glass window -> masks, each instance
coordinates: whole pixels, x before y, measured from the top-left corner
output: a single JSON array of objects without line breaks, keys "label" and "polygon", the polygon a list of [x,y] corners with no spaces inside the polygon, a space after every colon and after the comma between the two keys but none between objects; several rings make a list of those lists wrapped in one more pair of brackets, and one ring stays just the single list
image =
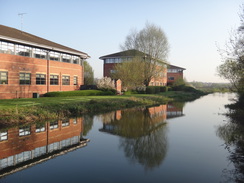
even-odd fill
[{"label": "glass window", "polygon": [[49,58],[50,60],[59,61],[60,59],[60,53],[56,52],[52,52],[52,50],[49,54]]},{"label": "glass window", "polygon": [[19,74],[20,84],[23,85],[30,85],[31,83],[31,74],[29,73],[21,73]]},{"label": "glass window", "polygon": [[62,62],[70,63],[71,61],[71,55],[66,54],[62,54]]},{"label": "glass window", "polygon": [[0,132],[0,141],[3,141],[8,139],[8,131],[4,131]]},{"label": "glass window", "polygon": [[45,85],[46,83],[46,75],[44,74],[36,74],[36,85]]},{"label": "glass window", "polygon": [[28,126],[26,127],[19,128],[19,136],[25,136],[30,135],[31,132],[30,129],[31,131],[30,126]]},{"label": "glass window", "polygon": [[33,51],[34,56],[35,58],[46,59],[46,52],[45,51],[41,49],[35,48]]},{"label": "glass window", "polygon": [[65,119],[67,120],[63,120],[62,123],[62,127],[69,126],[70,122],[69,124],[69,119]]},{"label": "glass window", "polygon": [[0,51],[4,53],[10,54],[14,54],[14,44],[0,41]]},{"label": "glass window", "polygon": [[16,53],[19,55],[29,57],[30,55],[30,53],[31,47],[20,45],[16,45]]},{"label": "glass window", "polygon": [[62,85],[70,85],[70,76],[62,76]]},{"label": "glass window", "polygon": [[74,76],[74,85],[78,85],[78,77],[76,76]]},{"label": "glass window", "polygon": [[77,118],[74,118],[73,120],[73,124],[77,124]]},{"label": "glass window", "polygon": [[37,133],[44,132],[46,128],[45,125],[46,124],[38,124],[37,123],[35,132]]},{"label": "glass window", "polygon": [[57,129],[58,127],[58,121],[53,121],[55,122],[51,122],[50,125],[50,129],[52,130],[53,129]]},{"label": "glass window", "polygon": [[174,77],[168,77],[168,80],[174,80]]},{"label": "glass window", "polygon": [[58,85],[59,83],[59,76],[57,75],[50,75],[50,85]]},{"label": "glass window", "polygon": [[80,60],[78,56],[72,56],[73,62],[75,64],[79,64],[79,60]]},{"label": "glass window", "polygon": [[8,72],[4,71],[0,71],[0,84],[8,84]]}]

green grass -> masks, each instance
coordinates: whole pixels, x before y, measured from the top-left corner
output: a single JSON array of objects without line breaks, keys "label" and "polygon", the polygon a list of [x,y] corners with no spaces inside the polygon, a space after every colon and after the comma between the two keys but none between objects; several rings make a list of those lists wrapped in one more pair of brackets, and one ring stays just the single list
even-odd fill
[{"label": "green grass", "polygon": [[42,121],[70,116],[74,116],[81,115],[87,113],[96,113],[126,108],[138,106],[155,105],[161,104],[170,101],[174,100],[179,101],[192,100],[197,98],[200,96],[190,92],[173,92],[171,91],[158,94],[136,94],[117,96],[118,95],[108,96],[87,96],[53,97],[32,98],[10,99],[0,100],[0,125],[4,126],[29,123],[36,121]]}]

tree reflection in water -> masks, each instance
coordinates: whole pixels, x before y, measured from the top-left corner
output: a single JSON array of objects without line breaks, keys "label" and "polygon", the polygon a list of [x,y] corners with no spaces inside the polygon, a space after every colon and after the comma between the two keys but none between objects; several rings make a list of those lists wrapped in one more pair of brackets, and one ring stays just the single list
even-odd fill
[{"label": "tree reflection in water", "polygon": [[231,170],[227,169],[223,170],[223,175],[227,182],[243,182],[244,178],[244,126],[239,123],[234,122],[232,121],[218,127],[216,132],[219,137],[225,141],[225,148],[228,149],[228,150],[230,154],[228,158],[234,165],[235,169]]},{"label": "tree reflection in water", "polygon": [[[120,136],[120,146],[124,151],[127,158],[133,163],[137,162],[144,166],[145,170],[151,169],[160,165],[164,159],[166,155],[167,149],[167,128],[165,120],[166,120],[166,105],[162,105],[155,108],[151,108],[129,109],[124,111],[120,111],[114,112],[116,113],[110,113],[103,117],[103,128],[99,130]],[[118,112],[122,113],[118,116]]]}]

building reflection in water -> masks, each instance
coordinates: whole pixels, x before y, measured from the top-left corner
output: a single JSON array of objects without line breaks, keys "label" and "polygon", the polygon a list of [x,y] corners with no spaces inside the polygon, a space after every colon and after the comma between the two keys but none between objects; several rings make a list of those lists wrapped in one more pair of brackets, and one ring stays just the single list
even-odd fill
[{"label": "building reflection in water", "polygon": [[61,120],[45,123],[30,125],[8,129],[8,130],[0,130],[0,177],[4,176],[10,173],[14,173],[15,172],[57,156],[81,147],[85,146],[88,140],[83,139],[82,135],[83,131],[83,118],[75,118],[69,119]]},{"label": "building reflection in water", "polygon": [[145,170],[151,169],[160,165],[164,159],[166,155],[168,145],[167,144],[167,129],[166,120],[170,118],[178,117],[183,116],[183,104],[172,105],[174,104],[166,104],[168,105],[163,105],[146,108],[136,108],[132,109],[120,110],[113,112],[108,113],[100,116],[103,122],[103,127],[98,131],[105,132],[111,134],[120,136],[120,143],[119,147],[123,149],[126,157],[132,162],[137,162],[144,166]]}]

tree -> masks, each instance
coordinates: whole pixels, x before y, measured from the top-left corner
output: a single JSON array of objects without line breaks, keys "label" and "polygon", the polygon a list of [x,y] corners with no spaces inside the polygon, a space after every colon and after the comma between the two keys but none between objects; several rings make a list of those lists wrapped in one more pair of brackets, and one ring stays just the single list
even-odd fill
[{"label": "tree", "polygon": [[121,63],[116,65],[114,69],[116,72],[112,74],[112,78],[116,79],[120,78],[123,83],[123,87],[125,87],[128,89],[134,89],[139,86],[142,86],[144,81],[143,77],[142,76],[143,70],[143,66],[144,62],[142,62],[141,57],[135,57],[130,61],[123,62]]},{"label": "tree", "polygon": [[84,84],[87,85],[93,85],[94,83],[94,72],[92,68],[88,62],[86,61],[83,62],[84,66]]},{"label": "tree", "polygon": [[122,50],[132,50],[134,49],[142,52],[145,54],[143,58],[144,64],[139,67],[143,67],[143,74],[142,74],[144,85],[148,86],[152,78],[156,78],[161,75],[162,71],[166,68],[163,67],[166,63],[169,51],[169,46],[167,38],[162,29],[154,24],[146,23],[145,28],[138,32],[135,30],[130,33],[126,38],[124,45],[121,45]]},{"label": "tree", "polygon": [[238,103],[243,107],[244,107],[244,3],[241,7],[241,11],[240,16],[241,24],[237,30],[232,33],[232,35],[227,43],[226,49],[221,51],[221,54],[223,58],[223,64],[220,65],[217,69],[219,76],[225,79],[229,80],[232,85],[232,89],[238,93],[239,99]]}]

